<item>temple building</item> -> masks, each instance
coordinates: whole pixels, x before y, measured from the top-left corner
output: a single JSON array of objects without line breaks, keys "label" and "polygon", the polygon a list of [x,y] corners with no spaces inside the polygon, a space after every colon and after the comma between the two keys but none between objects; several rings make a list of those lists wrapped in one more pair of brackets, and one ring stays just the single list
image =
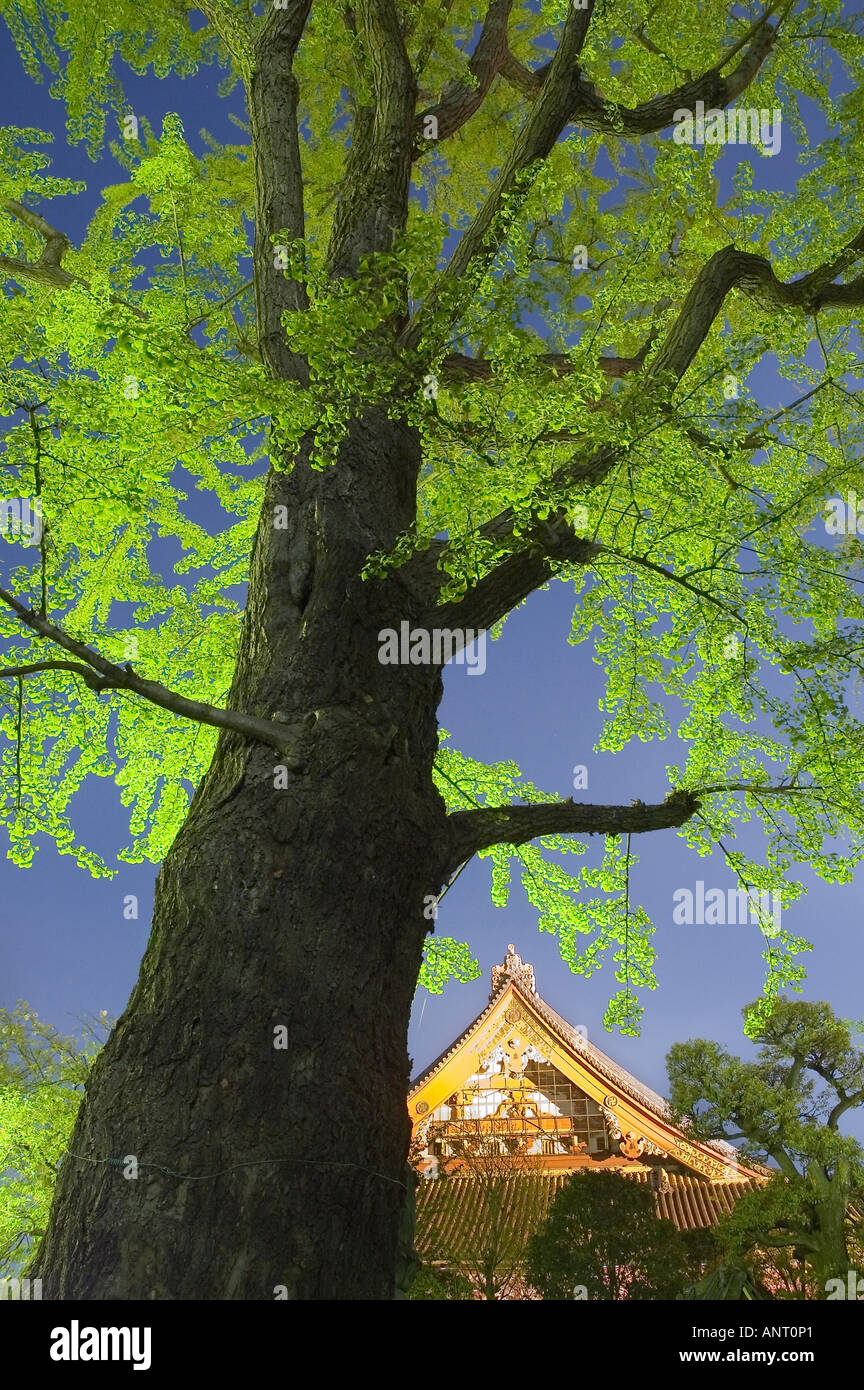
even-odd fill
[{"label": "temple building", "polygon": [[[771,1171],[760,1166],[745,1166],[731,1144],[695,1140],[673,1122],[667,1102],[625,1070],[546,1004],[537,992],[534,972],[509,945],[504,963],[493,967],[489,1004],[452,1045],[413,1083],[409,1095],[414,1164],[422,1176],[416,1195],[416,1251],[426,1264],[456,1267],[471,1244],[496,1244],[501,1261],[518,1262],[518,1251],[543,1217],[553,1196],[570,1174],[581,1168],[613,1170],[652,1188],[658,1217],[668,1218],[681,1230],[712,1226],[747,1191],[765,1183]],[[493,1207],[508,1229],[483,1235]],[[493,1204],[487,1200],[491,1184],[500,1195]]]}]

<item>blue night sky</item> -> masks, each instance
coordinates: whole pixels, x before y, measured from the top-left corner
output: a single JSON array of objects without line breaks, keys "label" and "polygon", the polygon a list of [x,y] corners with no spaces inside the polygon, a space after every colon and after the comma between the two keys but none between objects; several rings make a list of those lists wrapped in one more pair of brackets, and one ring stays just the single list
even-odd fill
[{"label": "blue night sky", "polygon": [[[645,1083],[666,1092],[665,1054],[673,1042],[704,1035],[750,1056],[752,1049],[741,1033],[741,1008],[762,990],[764,941],[757,926],[680,926],[672,923],[673,893],[678,888],[737,887],[721,853],[700,860],[673,831],[633,838],[639,861],[631,877],[631,893],[655,921],[659,988],[641,996],[645,1009],[640,1039],[606,1034],[601,1023],[607,999],[618,988],[610,963],[589,980],[572,974],[560,958],[554,936],[538,934],[536,914],[517,883],[506,909],[494,909],[489,898],[489,860],[473,860],[440,905],[437,931],[469,943],[481,966],[482,976],[468,985],[451,983],[439,997],[418,992],[408,1045],[415,1074],[433,1060],[486,1005],[491,964],[502,960],[509,941],[535,966],[539,990],[547,1002]],[[592,752],[601,728],[602,669],[592,661],[591,647],[566,643],[573,603],[572,584],[556,583],[549,591],[536,594],[509,619],[500,641],[487,643],[485,675],[471,676],[459,665],[447,671],[440,719],[454,746],[483,761],[512,760],[545,792],[600,802],[661,801],[668,790],[664,765],[685,761],[680,744],[636,744],[613,756]],[[156,866],[118,864],[116,878],[93,880],[45,841],[29,871],[0,859],[0,1005],[11,1006],[22,997],[48,1022],[72,1032],[78,1017],[105,1009],[112,1017],[121,1014],[135,980],[148,933]],[[784,912],[784,927],[813,941],[802,997],[827,1000],[844,1017],[863,1015],[860,984],[864,959],[858,885],[828,886],[802,869],[807,894]],[[109,154],[94,166],[82,148],[65,146],[63,106],[25,77],[6,33],[0,37],[4,66],[0,111],[2,122],[55,131],[54,174],[87,180],[90,192],[53,201],[48,216],[74,240],[81,235],[94,209],[100,185],[117,181],[117,167]],[[159,131],[165,112],[179,112],[195,149],[202,126],[219,139],[239,138],[228,112],[243,113],[237,92],[227,102],[217,97],[218,71],[205,68],[186,82],[122,75],[132,109]],[[112,862],[124,841],[128,816],[112,783],[90,780],[74,802],[81,839]],[[772,159],[753,157],[758,187],[792,189],[798,174],[794,137],[786,126],[781,153]],[[796,393],[764,364],[747,384],[766,411],[788,404]],[[738,160],[749,152],[729,147],[721,161],[721,198]],[[572,793],[573,765],[588,766],[588,790]],[[139,920],[125,920],[122,901],[130,893],[139,897]],[[10,547],[0,558],[3,570],[19,561],[20,551]],[[848,1129],[864,1137],[860,1111]],[[362,923],[345,923],[345,931],[362,930]]]}]

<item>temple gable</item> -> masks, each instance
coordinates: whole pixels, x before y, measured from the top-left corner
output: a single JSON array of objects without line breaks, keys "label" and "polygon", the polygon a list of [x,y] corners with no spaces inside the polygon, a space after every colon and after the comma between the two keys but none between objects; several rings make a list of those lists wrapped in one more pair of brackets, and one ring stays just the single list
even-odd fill
[{"label": "temple gable", "polygon": [[[568,1173],[581,1169],[613,1169],[651,1186],[658,1210],[684,1228],[713,1224],[722,1212],[731,1210],[739,1194],[767,1181],[768,1171],[744,1165],[733,1146],[694,1140],[672,1119],[667,1102],[589,1041],[583,1028],[575,1028],[551,1009],[537,992],[534,971],[510,944],[503,963],[492,968],[489,1005],[464,1032],[413,1084],[409,1096],[415,1164],[431,1189],[433,1178],[447,1176],[471,1185],[472,1157],[494,1155],[537,1192],[540,1208]],[[423,1190],[422,1208],[434,1206],[436,1194]]]}]

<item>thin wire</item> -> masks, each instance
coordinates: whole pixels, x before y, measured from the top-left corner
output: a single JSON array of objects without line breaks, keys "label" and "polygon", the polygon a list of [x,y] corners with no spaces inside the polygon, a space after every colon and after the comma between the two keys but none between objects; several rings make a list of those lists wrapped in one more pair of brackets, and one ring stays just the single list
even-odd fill
[{"label": "thin wire", "polygon": [[16,770],[17,786],[16,809],[20,811],[22,799],[22,763],[21,752],[23,705],[23,688],[22,679],[19,675],[17,682],[17,717],[16,740]]},{"label": "thin wire", "polygon": [[[249,1161],[237,1164],[211,1174],[196,1175],[180,1173],[165,1166],[153,1163],[137,1163],[137,1167],[155,1169],[185,1181],[196,1181],[211,1180],[225,1174],[245,1167],[287,1163],[306,1164],[313,1166],[351,1168],[380,1178],[408,1191],[406,1184],[387,1175],[354,1163],[333,1161],[294,1159],[267,1159]],[[95,1164],[105,1164],[113,1166],[125,1166],[128,1159],[111,1157],[100,1159],[79,1155],[67,1150],[64,1155]]]},{"label": "thin wire", "polygon": [[629,936],[629,913],[630,905],[629,901],[630,879],[631,835],[628,831],[626,838],[625,887],[625,929],[624,952],[625,980],[628,1004],[633,996],[630,989]]},{"label": "thin wire", "polygon": [[[454,884],[467,865],[470,861],[466,859],[448,882],[436,900],[436,907],[439,905],[443,898]],[[437,769],[440,774],[441,769]]]}]

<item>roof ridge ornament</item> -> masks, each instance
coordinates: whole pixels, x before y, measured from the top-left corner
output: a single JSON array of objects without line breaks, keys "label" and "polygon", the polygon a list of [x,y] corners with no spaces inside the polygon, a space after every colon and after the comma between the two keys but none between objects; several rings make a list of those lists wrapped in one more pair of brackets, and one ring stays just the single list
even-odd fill
[{"label": "roof ridge ornament", "polygon": [[491,968],[491,982],[490,1003],[508,982],[511,981],[524,991],[533,994],[537,994],[534,967],[524,962],[515,949],[515,945],[511,943],[508,947],[504,962]]}]

